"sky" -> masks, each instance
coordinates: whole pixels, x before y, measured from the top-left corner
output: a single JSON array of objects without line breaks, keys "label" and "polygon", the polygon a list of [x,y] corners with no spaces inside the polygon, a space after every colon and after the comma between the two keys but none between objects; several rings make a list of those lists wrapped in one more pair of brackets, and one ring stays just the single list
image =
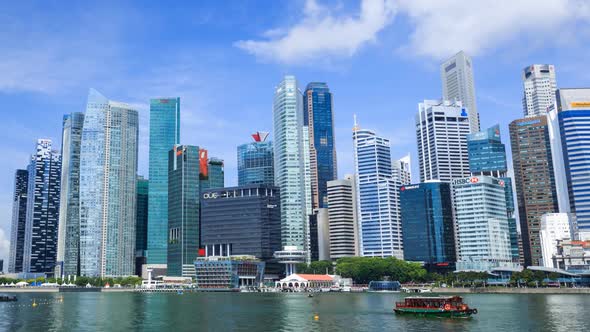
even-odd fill
[{"label": "sky", "polygon": [[209,150],[209,155],[225,159],[226,186],[237,184],[236,146],[250,141],[249,133],[259,130],[272,132],[272,103],[274,88],[285,74],[296,75],[301,89],[310,81],[327,82],[333,94],[339,177],[352,172],[353,164],[351,130],[355,113],[361,127],[372,129],[392,141],[392,157],[396,159],[410,152],[415,171],[417,165],[414,120],[418,103],[426,99],[440,99],[442,92],[439,64],[462,49],[473,58],[477,104],[483,129],[499,122],[504,142],[509,144],[507,123],[522,116],[522,69],[531,64],[548,63],[556,65],[558,87],[588,87],[590,82],[590,2],[582,0],[310,0],[276,1],[207,0],[179,2],[135,1],[101,1],[83,2],[22,0],[3,4],[0,14],[0,113],[3,119],[0,134],[0,256],[7,266],[15,169],[25,168],[38,138],[52,138],[56,149],[60,149],[63,114],[85,110],[88,88],[95,88],[111,100],[126,102],[137,108],[140,116],[139,174],[147,176],[149,98],[181,97],[181,143],[201,146]]}]

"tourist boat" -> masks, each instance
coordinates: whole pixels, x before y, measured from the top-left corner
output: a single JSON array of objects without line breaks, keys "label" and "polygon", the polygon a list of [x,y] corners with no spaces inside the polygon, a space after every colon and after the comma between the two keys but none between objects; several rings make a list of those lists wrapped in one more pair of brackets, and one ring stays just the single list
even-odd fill
[{"label": "tourist boat", "polygon": [[397,314],[411,314],[421,316],[446,317],[469,317],[473,314],[477,314],[477,309],[471,308],[463,302],[462,296],[448,296],[444,297],[440,297],[406,297],[403,302],[396,302],[396,306],[393,311]]},{"label": "tourist boat", "polygon": [[16,296],[2,295],[0,295],[0,302],[12,302],[17,301],[17,300]]}]

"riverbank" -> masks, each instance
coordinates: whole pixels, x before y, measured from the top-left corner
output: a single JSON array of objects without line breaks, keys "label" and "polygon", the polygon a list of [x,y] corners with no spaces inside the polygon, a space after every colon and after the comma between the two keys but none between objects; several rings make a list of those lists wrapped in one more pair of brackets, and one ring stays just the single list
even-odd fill
[{"label": "riverbank", "polygon": [[438,288],[436,287],[431,289],[433,293],[446,294],[453,293],[451,294],[464,293],[489,294],[590,294],[590,288],[518,288],[496,287],[462,288]]}]

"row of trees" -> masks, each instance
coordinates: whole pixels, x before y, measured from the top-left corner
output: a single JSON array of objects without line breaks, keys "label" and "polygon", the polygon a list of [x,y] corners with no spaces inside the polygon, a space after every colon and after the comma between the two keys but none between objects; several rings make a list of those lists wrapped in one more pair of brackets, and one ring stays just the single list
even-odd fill
[{"label": "row of trees", "polygon": [[[103,287],[108,284],[111,286],[118,284],[125,287],[129,287],[141,284],[142,280],[140,277],[131,276],[127,277],[111,278],[89,277],[85,277],[77,277],[75,281],[72,280],[72,284],[79,286],[85,286],[89,284],[96,287]],[[18,279],[6,278],[0,277],[0,284],[9,284],[13,283],[15,284],[19,282],[24,281],[30,284],[32,283],[36,283],[40,284],[45,283],[56,283],[60,285],[69,283],[67,282],[69,281],[60,279],[39,277],[35,279]]]}]

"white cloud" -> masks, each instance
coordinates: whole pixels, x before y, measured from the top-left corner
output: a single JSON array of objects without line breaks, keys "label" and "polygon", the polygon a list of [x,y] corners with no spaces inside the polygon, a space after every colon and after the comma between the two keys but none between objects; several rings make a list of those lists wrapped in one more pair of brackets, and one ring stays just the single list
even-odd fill
[{"label": "white cloud", "polygon": [[574,25],[578,21],[589,17],[590,5],[583,0],[481,0],[475,1],[453,0],[398,0],[399,11],[409,17],[413,30],[408,42],[400,51],[423,56],[442,58],[455,53],[461,49],[472,55],[479,55],[503,45],[516,41],[522,44],[553,43],[575,35]]},{"label": "white cloud", "polygon": [[395,6],[393,0],[362,0],[359,13],[355,15],[334,16],[328,8],[320,5],[314,0],[307,0],[304,9],[304,17],[301,22],[288,29],[273,29],[263,33],[269,40],[256,41],[252,40],[244,40],[236,42],[236,46],[262,59],[288,63],[301,63],[309,59],[327,55],[338,56],[350,56],[356,53],[361,46],[376,41],[377,34],[391,23],[395,13]]},{"label": "white cloud", "polygon": [[8,260],[9,254],[10,240],[7,232],[4,231],[4,229],[0,228],[0,259],[4,259],[4,271],[7,271],[8,267]]}]

